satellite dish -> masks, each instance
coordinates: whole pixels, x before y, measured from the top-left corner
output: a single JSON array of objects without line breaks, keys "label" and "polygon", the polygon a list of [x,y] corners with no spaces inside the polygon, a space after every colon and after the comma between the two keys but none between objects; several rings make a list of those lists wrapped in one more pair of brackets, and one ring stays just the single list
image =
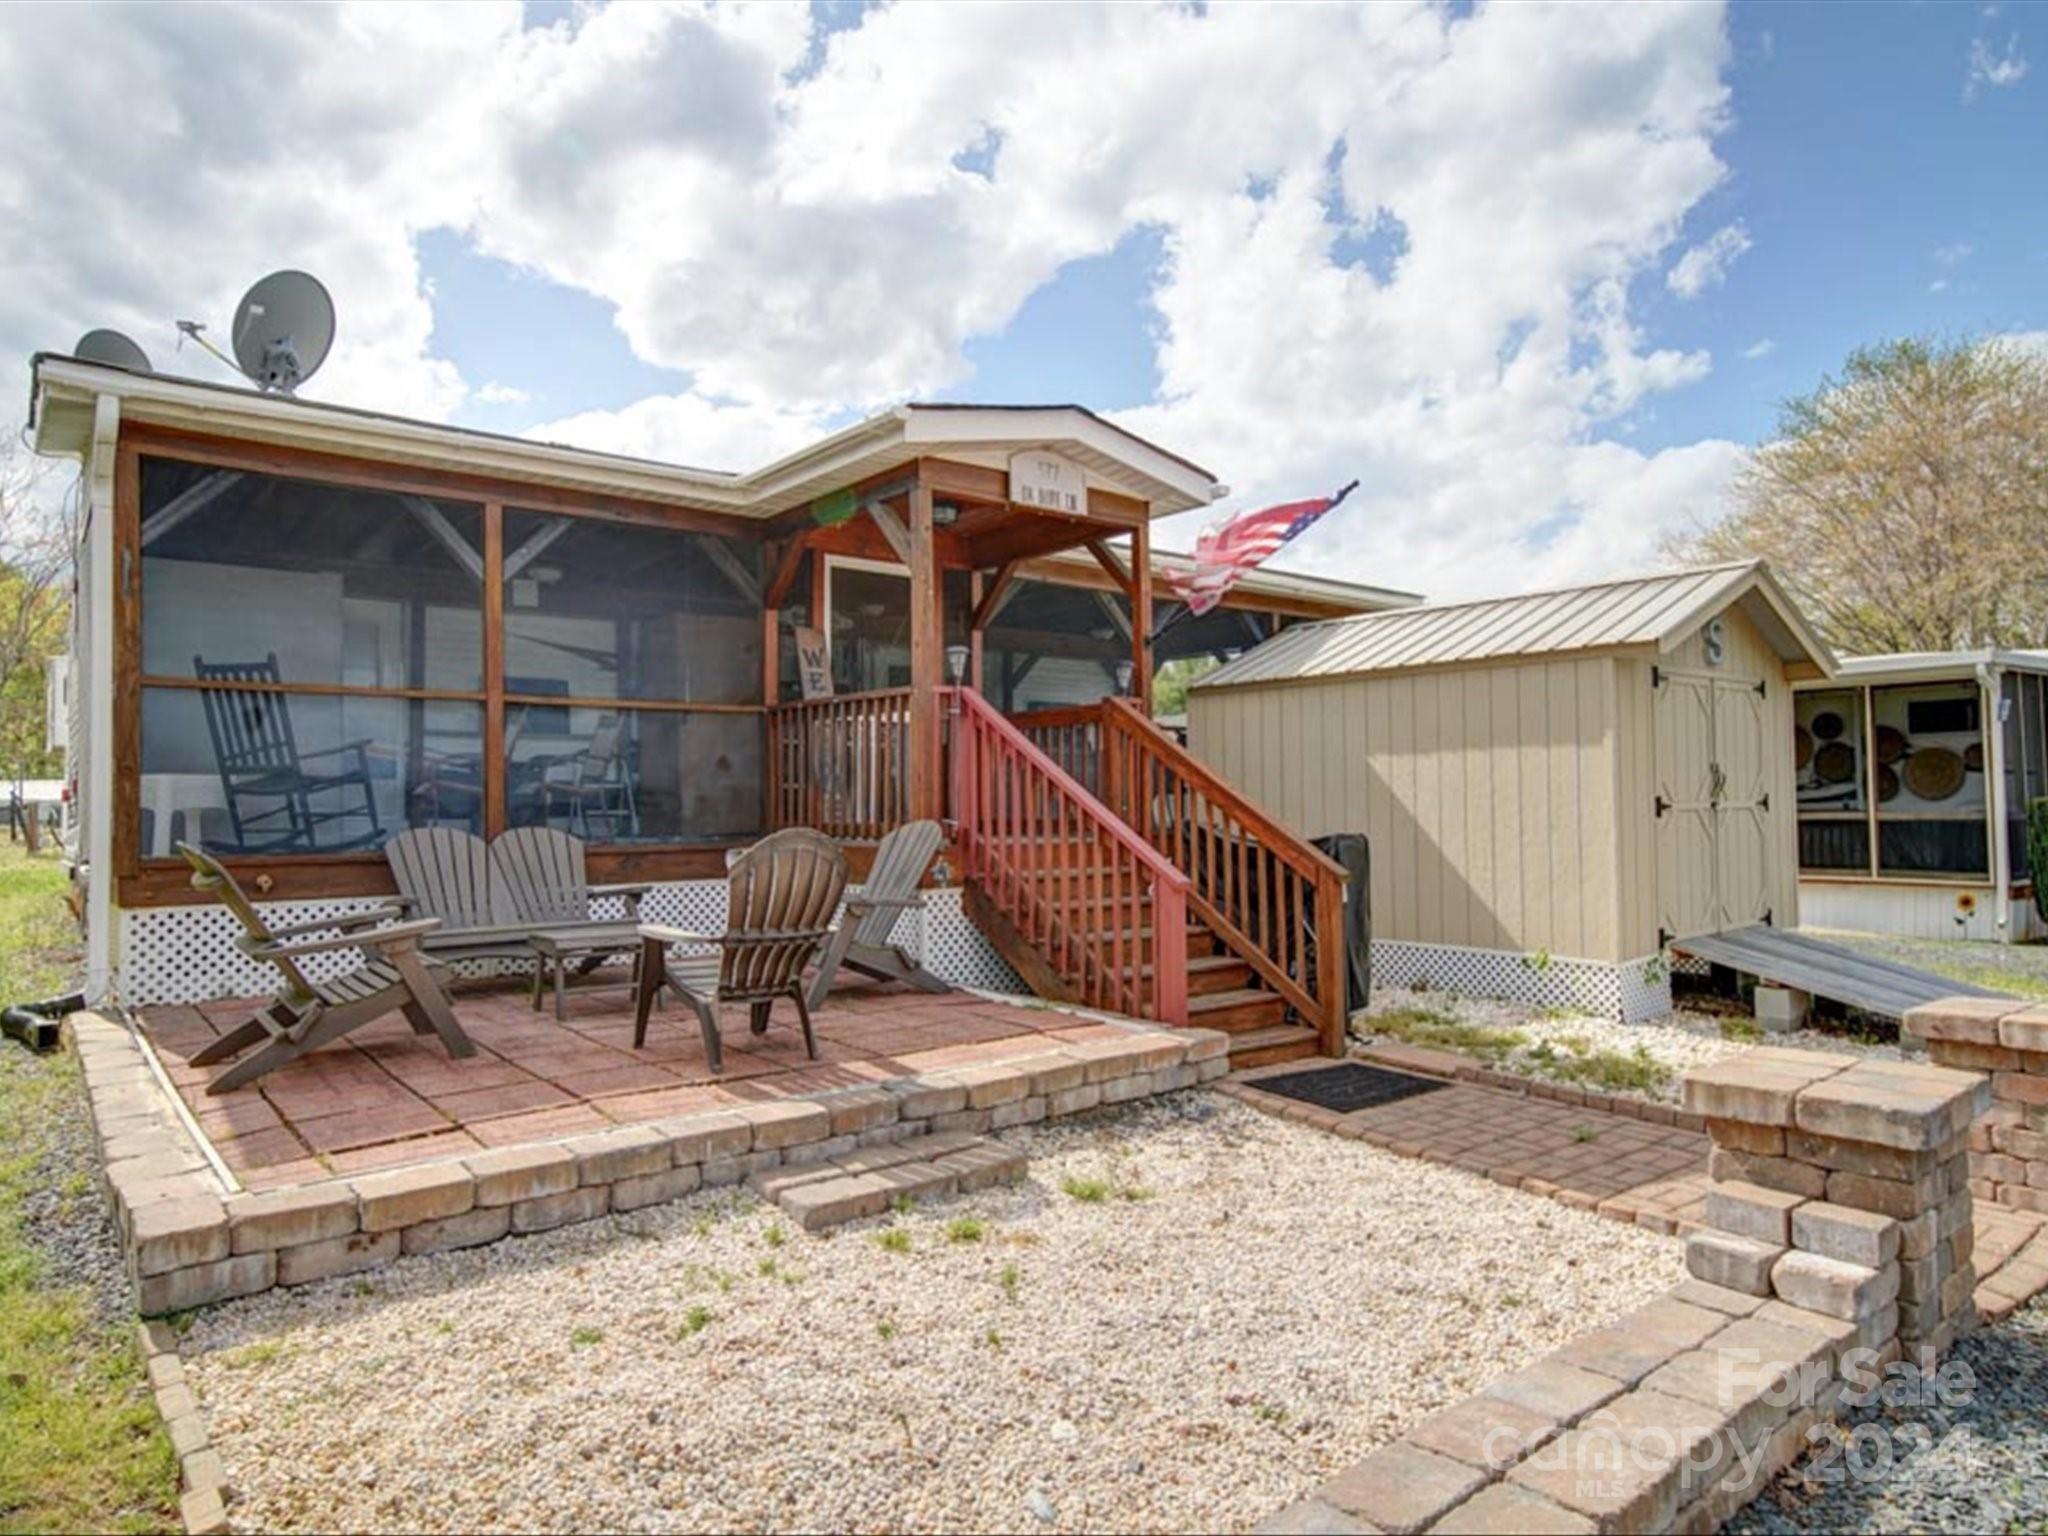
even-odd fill
[{"label": "satellite dish", "polygon": [[99,328],[88,331],[80,337],[72,350],[73,356],[82,361],[112,366],[143,373],[152,371],[150,360],[141,347],[126,335],[111,329]]},{"label": "satellite dish", "polygon": [[237,306],[231,333],[235,364],[263,390],[290,394],[318,370],[330,349],[335,334],[335,310],[328,292],[317,279],[303,272],[288,270],[271,274],[255,283]]}]

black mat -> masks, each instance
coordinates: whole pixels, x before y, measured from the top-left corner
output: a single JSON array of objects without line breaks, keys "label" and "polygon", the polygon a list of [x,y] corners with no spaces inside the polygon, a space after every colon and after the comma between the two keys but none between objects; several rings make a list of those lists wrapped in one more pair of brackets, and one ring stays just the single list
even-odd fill
[{"label": "black mat", "polygon": [[1348,1061],[1337,1066],[1257,1078],[1247,1085],[1261,1092],[1274,1094],[1342,1113],[1379,1106],[1452,1086],[1442,1081],[1377,1068]]}]

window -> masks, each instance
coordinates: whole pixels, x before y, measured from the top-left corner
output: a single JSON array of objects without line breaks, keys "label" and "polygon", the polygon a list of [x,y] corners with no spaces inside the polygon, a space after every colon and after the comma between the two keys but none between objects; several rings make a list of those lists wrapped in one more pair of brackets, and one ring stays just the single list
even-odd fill
[{"label": "window", "polygon": [[1985,721],[1979,689],[1974,679],[1801,692],[1797,697],[1795,748],[1798,784],[1800,869],[1810,873],[1840,873],[1908,880],[1988,880],[1991,871]]},{"label": "window", "polygon": [[1864,704],[1861,689],[1802,693],[1796,695],[1794,749],[1801,868],[1809,871],[1868,873],[1870,862],[1868,811],[1866,798]]},{"label": "window", "polygon": [[[507,825],[552,824],[597,844],[668,844],[750,837],[761,829],[761,578],[758,547],[694,531],[464,502],[153,457],[141,460],[139,535],[142,553],[139,847],[141,858],[170,858],[179,839],[231,854],[376,855],[390,835],[406,827],[447,826],[487,836],[493,794],[502,793]],[[485,677],[486,528],[499,519],[502,673]],[[490,716],[503,693],[503,753],[486,755]]]},{"label": "window", "polygon": [[396,829],[421,825],[482,826],[482,509],[474,505],[152,458],[142,461],[140,495],[142,689],[139,845],[143,857],[168,857],[180,838],[232,853],[324,853],[374,850]]},{"label": "window", "polygon": [[505,672],[508,693],[600,699],[741,704],[758,703],[761,685],[761,581],[756,548],[712,535],[507,509],[503,533]]},{"label": "window", "polygon": [[1122,594],[1100,589],[1021,579],[988,627],[984,640],[983,689],[990,702],[1008,713],[1087,705],[1118,691],[1118,666],[1132,660],[1128,604]]},{"label": "window", "polygon": [[2000,707],[2006,789],[2006,835],[2011,876],[2015,882],[2037,878],[2031,867],[2025,823],[2030,803],[2048,795],[2048,678],[2038,673],[2010,671],[2004,675]]}]

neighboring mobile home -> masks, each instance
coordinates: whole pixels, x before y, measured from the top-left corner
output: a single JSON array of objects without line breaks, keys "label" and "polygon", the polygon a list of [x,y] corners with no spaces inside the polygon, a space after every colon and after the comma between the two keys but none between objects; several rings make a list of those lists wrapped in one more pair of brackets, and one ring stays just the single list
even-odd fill
[{"label": "neighboring mobile home", "polygon": [[1808,926],[1916,936],[2019,942],[2048,936],[2033,899],[2037,872],[2029,867],[2025,820],[2027,802],[2048,795],[2048,650],[1984,650],[1846,658],[1834,680],[1802,682],[1797,692],[1794,760],[1798,785],[1801,912]]},{"label": "neighboring mobile home", "polygon": [[[34,446],[81,462],[85,489],[68,729],[92,1000],[181,1001],[266,984],[235,948],[225,912],[196,900],[174,842],[203,842],[286,921],[362,909],[395,890],[380,845],[404,826],[454,826],[488,837],[520,825],[556,825],[588,841],[592,879],[656,881],[649,916],[699,927],[719,919],[726,849],[792,823],[860,843],[918,816],[953,821],[952,886],[931,902],[927,963],[951,980],[1016,984],[960,908],[963,871],[1045,854],[1027,835],[983,824],[1001,805],[953,795],[971,716],[989,741],[1009,728],[970,709],[956,683],[1005,711],[1088,704],[1125,689],[1143,705],[1159,660],[1231,654],[1292,624],[1413,601],[1408,595],[1300,577],[1255,576],[1221,610],[1149,637],[1173,609],[1149,544],[1152,519],[1207,506],[1226,492],[1210,473],[1077,407],[902,406],[746,475],[697,470],[46,355],[34,359]],[[1080,994],[1185,1023],[1183,935],[1132,930],[1119,967],[1067,977]],[[1109,920],[1014,867],[999,886],[1022,930]],[[1102,834],[1153,883],[1185,883],[1123,827]],[[1032,748],[1005,749],[1004,774],[1033,773],[1041,806],[1064,795]],[[1068,934],[1052,972],[1081,968],[1090,948]],[[1062,805],[1069,831],[1098,811]]]},{"label": "neighboring mobile home", "polygon": [[1199,681],[1190,695],[1191,750],[1304,837],[1358,830],[1370,838],[1375,978],[1542,1003],[1571,1003],[1633,1020],[1669,1010],[1668,943],[1760,922],[1792,927],[1799,922],[1792,763],[1793,679],[1829,677],[1836,663],[1764,564],[1752,561],[1482,602],[1417,607],[1292,628]]}]

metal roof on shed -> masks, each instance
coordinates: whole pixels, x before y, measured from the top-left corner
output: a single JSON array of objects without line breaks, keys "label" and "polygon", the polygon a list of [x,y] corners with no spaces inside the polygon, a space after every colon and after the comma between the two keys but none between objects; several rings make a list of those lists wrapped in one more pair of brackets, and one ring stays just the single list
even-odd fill
[{"label": "metal roof on shed", "polygon": [[1809,660],[1832,673],[1835,659],[1807,625],[1762,561],[1745,561],[1497,599],[1399,609],[1291,627],[1196,682],[1199,689],[1334,677],[1566,652],[1677,644],[1703,619],[1739,602],[1787,660]]}]

